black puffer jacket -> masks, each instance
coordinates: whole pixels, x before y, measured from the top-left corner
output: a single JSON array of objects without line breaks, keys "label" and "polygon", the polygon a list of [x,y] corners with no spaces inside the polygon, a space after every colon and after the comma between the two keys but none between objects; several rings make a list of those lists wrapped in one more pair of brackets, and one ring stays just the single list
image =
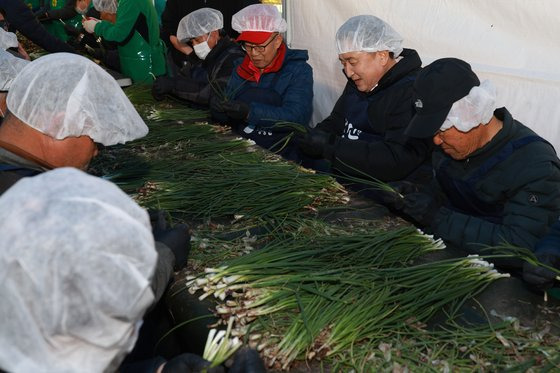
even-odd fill
[{"label": "black puffer jacket", "polygon": [[[171,93],[180,98],[195,103],[205,105],[209,103],[210,97],[214,94],[216,89],[224,92],[237,60],[243,59],[244,53],[238,44],[232,41],[229,37],[225,36],[220,39],[204,60],[200,62],[199,66],[189,69],[186,76],[181,74],[174,78],[175,86]],[[196,82],[191,74],[196,68],[204,70],[204,74],[203,81]],[[223,97],[217,97],[221,100]]]},{"label": "black puffer jacket", "polygon": [[[416,76],[421,68],[421,61],[416,51],[405,48],[401,55],[402,59],[383,76],[374,90],[367,93],[359,92],[354,82],[350,79],[328,118],[318,124],[316,128],[337,135],[335,141],[324,152],[325,158],[331,161],[333,170],[346,174],[363,177],[364,173],[380,180],[387,181],[403,179],[423,163],[429,160],[432,148],[431,140],[409,138],[404,135],[404,131],[415,112],[412,100],[412,87]],[[348,119],[348,113],[362,110],[358,105],[365,100],[369,101],[367,108],[367,123],[353,124]]]},{"label": "black puffer jacket", "polygon": [[49,33],[37,20],[33,13],[25,4],[22,0],[0,0],[0,10],[8,23],[10,31],[18,31],[28,39],[42,48],[51,53],[60,52],[66,52],[75,53],[75,49]]}]

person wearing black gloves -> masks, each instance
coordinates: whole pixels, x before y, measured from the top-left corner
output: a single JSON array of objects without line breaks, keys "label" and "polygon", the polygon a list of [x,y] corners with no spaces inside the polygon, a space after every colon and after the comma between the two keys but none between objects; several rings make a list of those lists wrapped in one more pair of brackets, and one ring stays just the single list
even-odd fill
[{"label": "person wearing black gloves", "polygon": [[207,7],[219,10],[223,15],[224,32],[230,37],[234,38],[238,36],[236,32],[232,30],[231,23],[232,15],[248,5],[260,3],[260,0],[191,0],[187,1],[181,0],[167,0],[164,10],[161,17],[161,30],[160,37],[166,43],[168,50],[168,58],[169,64],[173,67],[172,71],[179,70],[194,59],[197,59],[193,52],[192,46],[181,42],[181,38],[176,34],[180,21],[187,15],[201,8]]},{"label": "person wearing black gloves", "polygon": [[[424,68],[414,83],[414,101],[416,113],[405,132],[410,137],[431,138],[437,147],[432,156],[435,180],[430,187],[404,194],[401,210],[423,228],[431,231],[452,247],[462,249],[467,253],[487,253],[484,247],[500,245],[505,242],[520,247],[533,248],[560,214],[560,162],[552,145],[512,117],[505,108],[495,109],[496,92],[490,81],[480,81],[467,62],[453,58],[445,58],[436,61]],[[495,263],[516,271],[521,269],[523,263],[518,259],[503,260],[493,259]]]},{"label": "person wearing black gloves", "polygon": [[30,41],[49,52],[53,53],[58,52],[65,52],[74,53],[75,49],[49,33],[38,21],[33,13],[22,0],[0,0],[0,13],[4,18],[8,25],[8,30],[13,32],[18,31]]},{"label": "person wearing black gloves", "polygon": [[523,279],[528,283],[542,290],[545,290],[554,286],[555,282],[558,282],[560,274],[560,221],[557,221],[550,229],[546,236],[536,244],[534,254],[537,260],[541,265],[536,265],[529,263],[525,263],[523,267]]},{"label": "person wearing black gloves", "polygon": [[414,113],[412,101],[412,86],[417,75],[421,68],[421,61],[416,51],[402,48],[402,37],[386,22],[372,15],[359,15],[349,19],[337,30],[336,43],[343,71],[348,81],[344,90],[335,105],[330,115],[303,136],[297,139],[298,145],[302,152],[312,158],[329,161],[331,171],[338,174],[364,178],[370,177],[384,181],[393,181],[408,178],[425,178],[427,183],[431,176],[429,162],[432,146],[428,140],[409,138],[403,134]]},{"label": "person wearing black gloves", "polygon": [[163,76],[156,78],[152,88],[153,97],[157,100],[162,100],[168,93],[192,103],[204,105],[208,104],[211,96],[224,91],[233,70],[235,61],[242,59],[244,54],[239,45],[233,42],[223,31],[223,17],[220,11],[210,8],[201,8],[185,16],[178,25],[177,36],[182,42],[192,44],[195,53],[199,59],[199,63],[193,66],[186,66],[182,68],[178,76],[174,77]]}]

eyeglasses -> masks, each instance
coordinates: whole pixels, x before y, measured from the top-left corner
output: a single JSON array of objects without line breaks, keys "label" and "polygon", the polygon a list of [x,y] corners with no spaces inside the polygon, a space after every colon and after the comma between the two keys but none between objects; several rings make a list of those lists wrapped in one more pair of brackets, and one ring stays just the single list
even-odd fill
[{"label": "eyeglasses", "polygon": [[248,53],[253,53],[251,52],[255,51],[261,54],[265,52],[266,47],[272,43],[278,35],[278,33],[276,33],[272,39],[267,43],[264,45],[246,45],[246,43],[245,42],[241,43],[241,48]]}]

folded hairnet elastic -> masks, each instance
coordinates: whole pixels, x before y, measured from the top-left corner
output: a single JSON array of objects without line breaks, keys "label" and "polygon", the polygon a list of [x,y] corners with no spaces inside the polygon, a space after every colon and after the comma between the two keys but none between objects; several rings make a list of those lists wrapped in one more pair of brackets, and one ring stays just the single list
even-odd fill
[{"label": "folded hairnet elastic", "polygon": [[13,56],[12,54],[1,49],[0,50],[0,91],[8,91],[12,83],[16,76],[29,62],[27,60]]},{"label": "folded hairnet elastic", "polygon": [[496,93],[495,87],[489,80],[485,80],[478,86],[473,87],[470,91],[468,95],[457,101],[453,104],[450,111],[440,129],[442,131],[453,127],[462,132],[467,132],[481,124],[487,124],[492,117],[495,109]]},{"label": "folded hairnet elastic", "polygon": [[93,4],[95,9],[100,12],[104,12],[116,14],[118,6],[117,0],[93,0]]},{"label": "folded hairnet elastic", "polygon": [[176,36],[180,41],[184,41],[190,39],[207,34],[215,30],[219,30],[223,28],[223,16],[220,11],[210,8],[202,8],[188,14],[184,17],[183,17],[179,23]]},{"label": "folded hairnet elastic", "polygon": [[148,214],[114,184],[72,168],[60,168],[37,176],[24,178],[14,185],[0,197],[0,283],[0,369],[12,372],[103,372],[110,363],[123,357],[134,346],[138,327],[146,310],[153,302],[154,298],[150,285],[157,259]]},{"label": "folded hairnet elastic", "polygon": [[287,29],[287,23],[282,17],[277,8],[273,5],[257,4],[253,4],[244,8],[232,16],[232,28],[239,33],[246,31],[269,32],[285,32]]},{"label": "folded hairnet elastic", "polygon": [[7,97],[7,108],[18,118],[31,127],[55,139],[70,137],[88,136],[96,142],[108,145],[122,143],[145,136],[148,132],[148,128],[114,78],[92,61],[79,55],[66,53],[55,53],[38,58],[27,65],[14,80]]},{"label": "folded hairnet elastic", "polygon": [[336,45],[339,54],[361,51],[368,52],[374,52],[386,50],[393,52],[396,57],[403,51],[402,45],[403,39],[391,26],[384,21],[372,15],[360,15],[348,19],[338,30],[336,34]]},{"label": "folded hairnet elastic", "polygon": [[8,49],[9,48],[18,48],[19,44],[15,33],[5,31],[3,28],[0,28],[0,48],[4,50]]}]

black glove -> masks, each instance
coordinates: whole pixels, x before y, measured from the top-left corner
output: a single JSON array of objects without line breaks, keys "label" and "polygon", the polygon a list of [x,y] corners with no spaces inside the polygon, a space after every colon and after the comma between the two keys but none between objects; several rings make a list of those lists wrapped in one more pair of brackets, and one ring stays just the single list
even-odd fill
[{"label": "black glove", "polygon": [[211,368],[207,368],[211,363],[197,355],[189,353],[184,353],[177,356],[167,362],[162,369],[162,373],[190,373],[201,372],[204,370],[209,373],[223,373],[224,369],[221,367]]},{"label": "black glove", "polygon": [[161,210],[153,210],[149,209],[148,212],[152,229],[154,236],[160,232],[166,231],[167,227],[167,223],[166,218],[165,211]]},{"label": "black glove", "polygon": [[175,82],[173,78],[168,77],[164,76],[161,76],[156,78],[152,86],[152,94],[155,100],[161,101],[165,98],[166,94],[171,93],[175,87]]},{"label": "black glove", "polygon": [[185,266],[187,262],[190,249],[190,235],[188,226],[185,224],[181,224],[169,229],[154,231],[154,238],[155,240],[164,244],[172,251],[175,257],[175,270],[179,270]]},{"label": "black glove", "polygon": [[43,21],[48,19],[49,18],[48,13],[49,8],[47,7],[40,7],[40,8],[33,12],[34,16],[36,17],[38,21]]},{"label": "black glove", "polygon": [[225,101],[221,103],[221,108],[224,113],[230,118],[236,120],[243,120],[247,119],[250,110],[250,106],[246,103],[241,101]]},{"label": "black glove", "polygon": [[64,26],[63,26],[67,34],[77,37],[84,33],[83,29],[75,27],[67,23],[65,23]]},{"label": "black glove", "polygon": [[404,195],[402,210],[402,212],[412,219],[419,225],[423,227],[429,227],[434,219],[437,213],[441,207],[441,203],[434,195],[420,192],[416,192]]},{"label": "black glove", "polygon": [[263,361],[256,350],[248,348],[243,348],[236,353],[233,364],[230,369],[228,373],[266,373],[265,365]]},{"label": "black glove", "polygon": [[301,149],[303,153],[313,158],[323,158],[325,153],[325,149],[329,146],[334,144],[335,136],[334,134],[323,131],[322,130],[310,129],[302,136],[298,136],[295,140],[296,145]]},{"label": "black glove", "polygon": [[[551,270],[544,267],[533,265],[529,263],[524,263],[523,270],[523,279],[527,282],[542,290],[545,290],[553,286],[555,279],[558,275],[558,274]],[[535,256],[539,262],[552,268],[560,269],[560,248],[558,247],[545,246],[537,249],[535,253]]]}]

